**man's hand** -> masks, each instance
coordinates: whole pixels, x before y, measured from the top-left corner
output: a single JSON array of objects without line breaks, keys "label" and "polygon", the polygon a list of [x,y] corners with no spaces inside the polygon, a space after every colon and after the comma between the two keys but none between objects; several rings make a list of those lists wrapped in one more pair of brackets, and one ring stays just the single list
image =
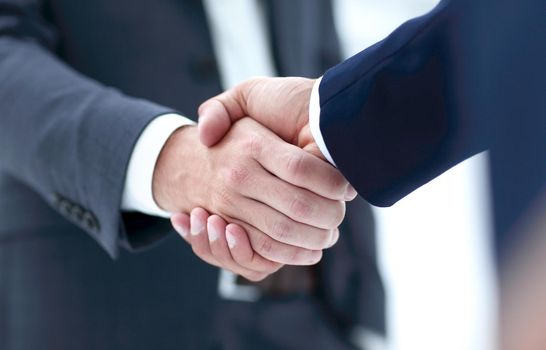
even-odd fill
[{"label": "man's hand", "polygon": [[[230,222],[239,224],[246,230],[254,252],[252,262],[246,268],[265,271],[279,268],[275,263],[298,265],[314,264],[320,260],[322,254],[321,250],[330,246],[336,237],[336,229],[343,219],[345,207],[343,200],[351,195],[351,188],[341,174],[328,164],[300,149],[283,141],[271,132],[248,118],[237,123],[222,141],[212,148],[201,146],[196,127],[183,127],[171,136],[161,153],[154,174],[153,192],[156,202],[165,210],[178,213],[189,212],[194,208],[200,207],[217,214]],[[192,232],[203,231],[197,227]]]},{"label": "man's hand", "polygon": [[[243,267],[252,265],[252,260],[254,253],[247,233],[243,228],[236,224],[229,224],[218,215],[211,215],[201,208],[197,208],[191,211],[191,217],[183,213],[174,214],[171,218],[172,225],[175,229],[191,246],[196,255],[209,264],[228,270],[245,278],[251,281],[260,281],[280,269],[283,265],[272,266],[270,270],[266,271],[256,271]],[[333,245],[339,240],[339,230],[336,230]],[[187,234],[192,231],[194,234]]]},{"label": "man's hand", "polygon": [[175,229],[192,248],[195,254],[204,261],[214,266],[225,269],[242,276],[251,281],[260,281],[279,269],[284,265],[272,263],[264,269],[259,269],[255,267],[255,254],[246,231],[236,224],[227,224],[219,215],[209,215],[203,208],[197,208],[191,211],[191,217],[183,213],[173,214],[171,218],[172,225]]},{"label": "man's hand", "polygon": [[309,101],[315,80],[302,78],[256,78],[247,81],[203,103],[199,109],[199,128],[201,141],[204,145],[211,146],[221,140],[230,128],[237,120],[249,116],[272,131],[284,140],[308,151],[316,156],[323,157],[312,137],[309,125]]}]

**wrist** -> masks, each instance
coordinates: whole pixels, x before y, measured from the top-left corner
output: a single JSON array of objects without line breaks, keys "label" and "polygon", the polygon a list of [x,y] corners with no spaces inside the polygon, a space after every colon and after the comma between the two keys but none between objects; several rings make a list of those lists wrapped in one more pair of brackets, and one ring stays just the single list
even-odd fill
[{"label": "wrist", "polygon": [[170,113],[159,116],[150,122],[142,131],[138,139],[133,148],[132,153],[127,167],[121,205],[122,211],[133,212],[139,212],[149,215],[163,217],[170,217],[170,213],[163,210],[158,206],[153,197],[152,184],[153,186],[153,175],[159,155],[166,142],[175,130],[185,125],[194,124],[191,120],[175,113]]},{"label": "wrist", "polygon": [[181,212],[188,209],[185,200],[183,180],[188,177],[192,162],[191,156],[199,145],[197,127],[192,125],[187,125],[179,128],[171,134],[160,153],[154,169],[152,185],[152,192],[155,201],[160,208],[169,212]]}]

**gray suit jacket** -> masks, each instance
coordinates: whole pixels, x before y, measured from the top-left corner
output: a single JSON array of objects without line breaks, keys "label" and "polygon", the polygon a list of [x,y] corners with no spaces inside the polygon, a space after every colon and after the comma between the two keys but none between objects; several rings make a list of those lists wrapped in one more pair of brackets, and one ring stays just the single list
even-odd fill
[{"label": "gray suit jacket", "polygon": [[[221,91],[215,59],[201,0],[97,0],[92,2],[68,0],[0,0],[0,349],[127,349],[172,348],[205,349],[225,342],[211,337],[213,320],[223,307],[216,295],[216,270],[199,261],[180,239],[172,238],[162,244],[155,244],[172,233],[168,221],[139,214],[122,214],[120,204],[126,168],[134,144],[145,126],[158,115],[172,111],[193,117],[199,103]],[[316,75],[339,60],[329,1],[282,1],[266,1],[275,56],[279,71],[285,75]],[[365,244],[357,254],[365,271],[352,267],[347,275],[356,285],[330,297],[336,318],[348,323],[365,323],[381,332],[383,328],[383,291],[375,268],[373,244]],[[350,300],[366,295],[357,313]],[[358,234],[373,243],[373,232],[365,231]],[[330,278],[328,286],[340,286],[339,277]],[[336,339],[336,329],[323,337]],[[344,251],[339,256],[352,256]]]}]

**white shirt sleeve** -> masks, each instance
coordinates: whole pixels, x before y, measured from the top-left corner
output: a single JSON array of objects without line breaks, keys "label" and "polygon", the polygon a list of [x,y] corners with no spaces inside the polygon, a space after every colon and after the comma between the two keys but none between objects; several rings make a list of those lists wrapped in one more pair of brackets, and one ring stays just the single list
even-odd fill
[{"label": "white shirt sleeve", "polygon": [[122,211],[137,211],[145,214],[167,218],[172,215],[165,211],[158,206],[153,197],[152,186],[153,176],[156,162],[164,145],[172,133],[179,128],[186,125],[194,125],[196,122],[177,114],[165,114],[154,119],[144,130],[138,140],[133,150],[128,166],[122,200]]},{"label": "white shirt sleeve", "polygon": [[312,135],[317,145],[321,152],[324,156],[332,165],[336,166],[336,165],[327,148],[322,135],[320,128],[320,101],[319,88],[322,78],[321,76],[315,83],[311,94],[309,106],[309,122]]}]

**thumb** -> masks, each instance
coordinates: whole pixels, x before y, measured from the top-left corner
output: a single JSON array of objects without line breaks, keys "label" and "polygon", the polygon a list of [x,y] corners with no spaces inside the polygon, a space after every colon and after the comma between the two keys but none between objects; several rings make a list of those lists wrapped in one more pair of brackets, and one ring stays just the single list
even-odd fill
[{"label": "thumb", "polygon": [[201,143],[208,147],[213,146],[221,140],[229,130],[232,122],[228,112],[220,101],[216,99],[211,99],[204,103],[199,109],[199,121],[198,125],[199,135]]},{"label": "thumb", "polygon": [[245,103],[241,93],[241,87],[238,86],[219,95],[205,102],[200,106],[198,111],[199,117],[199,123],[198,127],[200,139],[205,146],[210,147],[219,142],[226,134],[234,123],[238,120],[246,116],[246,112]]}]

